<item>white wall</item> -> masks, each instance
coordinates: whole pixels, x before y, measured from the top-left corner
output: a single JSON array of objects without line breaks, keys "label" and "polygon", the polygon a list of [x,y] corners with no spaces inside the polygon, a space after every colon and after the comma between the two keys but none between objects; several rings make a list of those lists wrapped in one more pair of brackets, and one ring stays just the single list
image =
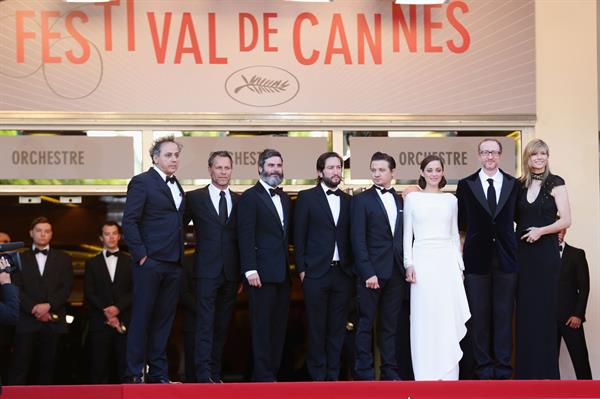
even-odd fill
[{"label": "white wall", "polygon": [[[548,143],[550,148],[550,161],[553,172],[565,178],[571,201],[572,225],[566,240],[573,245],[585,249],[590,267],[591,285],[585,328],[593,375],[596,379],[600,378],[600,269],[600,193],[598,155],[598,67],[597,0],[536,0],[536,44],[537,122],[534,134]],[[561,375],[563,379],[575,378],[567,352],[561,351]]]}]

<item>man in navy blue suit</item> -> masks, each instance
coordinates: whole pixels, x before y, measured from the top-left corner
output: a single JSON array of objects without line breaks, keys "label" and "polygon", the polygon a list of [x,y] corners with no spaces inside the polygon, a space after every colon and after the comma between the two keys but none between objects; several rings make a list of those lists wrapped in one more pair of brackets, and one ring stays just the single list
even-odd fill
[{"label": "man in navy blue suit", "polygon": [[299,193],[295,208],[294,221],[294,239],[296,267],[303,285],[304,296],[308,321],[308,345],[307,366],[311,378],[316,381],[335,381],[339,379],[341,353],[349,308],[354,290],[353,266],[350,239],[350,215],[351,197],[337,187],[342,182],[343,166],[343,159],[336,152],[326,152],[317,159],[316,166],[318,178],[317,186]]},{"label": "man in navy blue suit", "polygon": [[148,171],[133,177],[128,186],[127,197],[123,219],[123,228],[125,239],[133,259],[133,303],[131,323],[128,333],[127,350],[127,366],[125,382],[138,383],[142,381],[143,369],[147,363],[149,367],[146,383],[169,383],[166,348],[176,308],[179,292],[184,243],[183,215],[185,211],[184,192],[174,175],[179,165],[179,158],[182,146],[170,136],[156,140],[149,151],[154,164]]},{"label": "man in navy blue suit", "polygon": [[396,358],[396,338],[399,312],[405,295],[406,285],[403,266],[402,211],[402,198],[397,194],[392,186],[393,174],[396,166],[394,158],[385,153],[377,152],[372,155],[370,166],[371,174],[374,185],[369,189],[355,196],[352,201],[352,230],[351,235],[357,275],[357,283],[358,323],[356,335],[356,377],[361,380],[375,380],[375,374],[372,349],[372,332],[377,314],[379,314],[379,346],[381,361],[381,380],[400,380]]},{"label": "man in navy blue suit", "polygon": [[276,380],[281,361],[286,331],[291,284],[289,275],[288,254],[290,219],[290,200],[279,186],[283,179],[283,158],[277,150],[266,149],[259,155],[258,164],[259,180],[257,184],[243,193],[238,204],[237,225],[241,264],[241,269],[246,279],[245,286],[249,300],[252,338],[253,364],[253,381],[270,382]]},{"label": "man in navy blue suit", "polygon": [[471,313],[471,318],[468,325],[475,363],[475,374],[478,379],[509,379],[512,375],[512,326],[517,276],[517,244],[514,231],[514,224],[518,187],[515,179],[498,168],[503,146],[497,139],[487,138],[480,142],[478,149],[479,157],[482,167],[479,171],[459,181],[457,188],[459,229],[466,233],[463,250],[465,287]]},{"label": "man in navy blue suit", "polygon": [[193,220],[196,239],[196,251],[194,273],[196,292],[196,331],[195,354],[196,382],[217,382],[221,381],[221,358],[235,302],[240,275],[238,244],[236,226],[236,208],[240,195],[230,191],[229,187],[233,166],[232,156],[226,151],[216,151],[211,154],[208,160],[208,169],[212,182],[207,186],[188,193],[186,197],[185,225]]}]

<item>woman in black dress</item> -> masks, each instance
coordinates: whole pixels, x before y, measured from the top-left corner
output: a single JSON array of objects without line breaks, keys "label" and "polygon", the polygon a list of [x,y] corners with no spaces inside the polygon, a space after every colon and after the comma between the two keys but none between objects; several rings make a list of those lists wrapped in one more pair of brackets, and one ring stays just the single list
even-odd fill
[{"label": "woman in black dress", "polygon": [[547,144],[539,139],[535,139],[527,144],[523,154],[522,163],[521,190],[517,208],[517,232],[519,240],[518,259],[519,264],[516,317],[516,360],[515,373],[517,379],[559,379],[558,352],[556,341],[557,293],[561,262],[557,234],[562,229],[570,226],[570,208],[565,182],[561,177],[551,174],[548,163],[549,151]]}]

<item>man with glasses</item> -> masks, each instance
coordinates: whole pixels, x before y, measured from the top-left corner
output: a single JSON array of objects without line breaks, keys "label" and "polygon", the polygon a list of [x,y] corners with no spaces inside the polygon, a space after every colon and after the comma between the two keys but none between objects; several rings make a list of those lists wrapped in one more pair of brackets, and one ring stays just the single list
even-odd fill
[{"label": "man with glasses", "polygon": [[502,151],[502,145],[497,139],[485,138],[479,143],[478,150],[481,169],[475,173],[459,181],[457,188],[459,229],[465,233],[463,253],[465,281],[465,286],[471,314],[469,329],[476,369],[475,374],[478,379],[509,379],[512,375],[511,359],[512,351],[512,325],[517,275],[517,245],[514,229],[514,223],[518,186],[516,179],[499,169],[499,162]]}]

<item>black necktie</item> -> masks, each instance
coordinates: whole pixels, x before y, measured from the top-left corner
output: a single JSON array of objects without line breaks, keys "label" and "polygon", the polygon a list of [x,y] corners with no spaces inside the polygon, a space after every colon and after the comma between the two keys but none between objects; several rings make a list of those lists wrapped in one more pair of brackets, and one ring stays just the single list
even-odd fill
[{"label": "black necktie", "polygon": [[497,204],[496,197],[496,192],[493,184],[494,180],[492,178],[488,178],[490,179],[487,179],[488,185],[489,183],[487,190],[487,197],[488,205],[492,215],[495,215],[496,208]]},{"label": "black necktie", "polygon": [[271,188],[270,187],[269,192],[271,196],[272,197],[276,195],[281,195],[283,192],[282,188],[278,187],[276,188]]},{"label": "black necktie", "polygon": [[389,193],[393,194],[395,193],[395,189],[392,187],[391,187],[388,189],[377,186],[376,187],[379,191],[380,189],[380,191],[382,195],[389,192]]},{"label": "black necktie", "polygon": [[119,251],[112,252],[108,251],[106,251],[106,256],[107,258],[111,256],[113,256],[118,257],[119,253]]},{"label": "black necktie", "polygon": [[48,254],[48,250],[46,249],[41,250],[36,247],[33,251],[33,253],[37,255],[39,253],[40,253],[47,256]]},{"label": "black necktie", "polygon": [[224,191],[220,191],[219,196],[220,194],[219,207],[219,219],[221,223],[225,224],[227,220],[228,214],[226,195]]},{"label": "black necktie", "polygon": [[174,176],[166,176],[166,183],[176,183],[177,181],[176,177]]},{"label": "black necktie", "polygon": [[340,196],[340,193],[338,189],[334,190],[328,189],[326,192],[327,195],[331,195]]}]

